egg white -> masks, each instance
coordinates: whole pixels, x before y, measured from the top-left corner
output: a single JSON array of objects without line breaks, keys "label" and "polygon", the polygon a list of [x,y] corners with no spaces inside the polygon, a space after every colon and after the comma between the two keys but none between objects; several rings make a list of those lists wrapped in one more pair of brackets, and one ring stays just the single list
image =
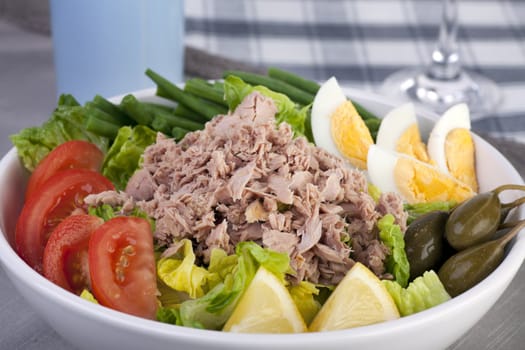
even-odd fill
[{"label": "egg white", "polygon": [[394,192],[399,193],[399,191],[393,176],[399,155],[392,151],[380,147],[376,145],[371,145],[368,151],[367,160],[367,175],[372,184],[373,184],[379,188],[381,192]]},{"label": "egg white", "polygon": [[381,148],[393,151],[397,151],[397,143],[405,131],[411,126],[417,123],[416,115],[414,105],[411,103],[407,103],[390,110],[385,116],[382,121],[379,128],[376,139],[376,145],[381,147]]},{"label": "egg white", "polygon": [[471,128],[469,108],[466,104],[462,103],[448,109],[435,124],[429,136],[427,144],[427,150],[430,157],[435,163],[438,168],[445,173],[450,174],[447,164],[447,160],[445,150],[445,144],[448,133],[457,128],[464,128],[470,130]]},{"label": "egg white", "polygon": [[312,105],[311,120],[312,132],[315,144],[319,147],[334,155],[342,156],[333,140],[331,130],[331,117],[340,105],[342,105],[347,99],[343,91],[339,85],[335,77],[332,77],[322,84],[315,97]]}]

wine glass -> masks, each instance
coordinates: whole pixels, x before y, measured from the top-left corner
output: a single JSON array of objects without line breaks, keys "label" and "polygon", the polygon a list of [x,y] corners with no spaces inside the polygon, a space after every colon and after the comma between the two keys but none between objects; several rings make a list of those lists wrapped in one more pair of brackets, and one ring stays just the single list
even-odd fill
[{"label": "wine glass", "polygon": [[501,100],[501,94],[499,88],[493,81],[482,75],[469,70],[462,67],[457,46],[457,38],[458,22],[457,13],[458,6],[456,0],[443,0],[443,11],[438,40],[431,56],[431,61],[428,66],[419,68],[405,69],[394,73],[384,81],[380,89],[382,94],[411,101],[417,104],[432,108],[435,112],[442,113],[453,105],[464,102],[468,105],[471,112],[471,118],[479,118],[494,111]]}]

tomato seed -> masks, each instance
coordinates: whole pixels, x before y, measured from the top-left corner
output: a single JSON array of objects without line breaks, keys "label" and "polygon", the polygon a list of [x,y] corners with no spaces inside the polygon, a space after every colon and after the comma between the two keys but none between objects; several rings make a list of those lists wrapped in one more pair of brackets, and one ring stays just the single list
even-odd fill
[{"label": "tomato seed", "polygon": [[125,279],[125,269],[129,266],[129,262],[128,257],[134,255],[135,255],[135,249],[133,246],[129,245],[122,249],[121,254],[119,260],[116,265],[115,272],[115,276],[117,281],[121,283],[123,283]]}]

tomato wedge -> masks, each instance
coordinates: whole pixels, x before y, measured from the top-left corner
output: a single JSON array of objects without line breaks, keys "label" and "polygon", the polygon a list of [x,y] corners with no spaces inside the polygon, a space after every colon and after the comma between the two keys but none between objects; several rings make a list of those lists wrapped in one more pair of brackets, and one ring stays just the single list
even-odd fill
[{"label": "tomato wedge", "polygon": [[73,168],[79,168],[88,169],[96,171],[100,171],[103,162],[104,156],[103,152],[94,144],[86,141],[78,140],[72,140],[64,143],[56,147],[41,161],[31,175],[29,179],[26,191],[26,198],[29,198],[35,191],[38,188],[53,175],[62,170]]},{"label": "tomato wedge", "polygon": [[91,286],[88,262],[88,247],[91,234],[95,229],[105,222],[100,218],[92,215],[81,214],[79,215],[72,215],[66,218],[53,230],[45,247],[43,258],[43,273],[46,278],[58,285],[78,295],[85,289],[90,289]]},{"label": "tomato wedge", "polygon": [[86,211],[83,198],[89,194],[98,193],[108,190],[114,190],[113,184],[100,173],[85,169],[69,169],[55,173],[38,192],[29,197],[25,203],[17,222],[15,234],[15,244],[18,255],[38,272],[42,274],[42,263],[44,248],[49,236],[55,227],[65,218],[74,213],[81,213]]},{"label": "tomato wedge", "polygon": [[153,238],[150,224],[146,219],[135,217],[117,217],[107,221],[92,233],[88,248],[89,264],[93,294],[100,304],[133,315],[150,319],[156,319],[157,302],[156,267],[153,245]]}]

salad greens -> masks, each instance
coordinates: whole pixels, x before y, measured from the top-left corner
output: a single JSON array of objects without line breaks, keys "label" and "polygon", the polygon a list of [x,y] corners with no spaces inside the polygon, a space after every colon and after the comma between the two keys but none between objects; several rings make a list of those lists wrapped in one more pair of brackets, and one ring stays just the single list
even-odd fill
[{"label": "salad greens", "polygon": [[[259,267],[263,266],[285,284],[285,273],[291,273],[288,254],[280,253],[264,248],[253,242],[242,242],[237,245],[235,255],[228,255],[224,252],[212,253],[208,272],[210,276],[202,278],[204,271],[197,269],[193,269],[187,265],[181,269],[172,269],[171,273],[175,275],[168,280],[174,280],[186,290],[192,290],[195,285],[191,286],[195,279],[203,286],[205,278],[210,282],[209,291],[201,297],[186,300],[174,307],[162,307],[157,316],[160,321],[178,324],[191,327],[211,329],[220,329],[232,313],[240,297],[250,283]],[[161,279],[166,280],[167,271],[163,270]],[[170,298],[170,295],[161,295],[160,299],[162,303],[164,298]],[[185,254],[189,252],[190,245],[186,245]],[[192,274],[199,274],[194,278]],[[181,291],[171,290],[176,293]],[[182,277],[177,276],[180,273]]]},{"label": "salad greens", "polygon": [[102,172],[108,179],[114,183],[117,189],[124,189],[128,181],[131,176],[139,166],[141,157],[144,152],[145,148],[155,142],[157,133],[146,126],[138,125],[133,127],[125,126],[120,128],[111,148],[108,151],[103,162]]},{"label": "salad greens", "polygon": [[368,185],[368,194],[373,198],[376,203],[379,201],[381,194],[381,193],[380,189],[376,186],[370,183]]},{"label": "salad greens", "polygon": [[395,217],[391,214],[387,214],[378,221],[377,225],[380,231],[379,236],[382,242],[389,248],[391,253],[386,260],[386,270],[393,274],[396,282],[402,287],[406,287],[410,276],[410,269],[408,259],[405,250],[405,244],[403,236],[403,233],[398,225],[394,223]]},{"label": "salad greens", "polygon": [[[91,141],[105,153],[102,172],[115,186],[117,190],[123,190],[132,174],[139,168],[145,148],[155,142],[158,130],[178,140],[188,132],[204,128],[204,122],[219,114],[234,110],[248,94],[256,91],[272,99],[277,107],[277,123],[288,122],[296,136],[304,136],[313,142],[309,117],[311,103],[319,85],[288,72],[271,68],[267,77],[235,71],[226,72],[224,82],[212,83],[197,79],[190,80],[183,90],[149,69],[145,72],[157,85],[157,94],[178,103],[176,109],[140,101],[130,94],[118,106],[98,95],[82,107],[71,94],[60,95],[57,107],[47,121],[39,127],[27,128],[10,137],[24,166],[30,171],[56,146],[67,141],[77,139]],[[231,314],[259,267],[263,267],[272,273],[285,285],[307,324],[314,318],[334,286],[318,286],[304,280],[296,285],[288,285],[285,274],[294,274],[287,254],[266,249],[254,242],[240,242],[230,255],[224,250],[216,248],[209,252],[209,262],[206,266],[196,259],[191,239],[183,239],[162,256],[158,250],[157,271],[160,306],[157,313],[158,320],[162,322],[205,329],[221,329]],[[395,281],[383,281],[402,315],[408,315],[428,308],[450,299],[438,277],[433,271],[426,272],[408,285],[410,268],[404,247],[403,234],[393,215],[387,214],[377,222],[380,240],[389,248],[390,254],[386,260],[386,270],[394,276]],[[404,206],[409,215],[409,223],[416,217],[433,210],[449,210],[456,205],[451,202],[440,202]],[[122,208],[105,205],[89,208],[89,213],[107,220],[122,214]],[[357,104],[371,132],[377,131],[380,120]],[[377,202],[381,194],[377,187],[369,183],[368,192]],[[155,221],[137,209],[129,215],[147,218],[153,226]],[[85,299],[97,303],[96,299],[87,289],[80,296]],[[264,82],[269,82],[277,88],[272,90]]]},{"label": "salad greens", "polygon": [[224,78],[230,76],[235,76],[247,83],[256,86],[263,86],[274,92],[286,95],[286,97],[300,105],[310,105],[314,99],[314,94],[305,91],[301,88],[292,85],[279,79],[276,79],[266,75],[235,70],[228,70],[222,73]]},{"label": "salad greens", "polygon": [[69,94],[61,94],[59,97],[57,104],[60,106],[80,106],[80,104],[73,95]]},{"label": "salad greens", "polygon": [[434,271],[430,270],[415,279],[405,288],[401,287],[398,283],[391,281],[383,280],[382,282],[387,289],[394,300],[402,317],[422,311],[445,302],[451,298],[445,289],[437,274]]},{"label": "salad greens", "polygon": [[39,127],[32,127],[23,129],[17,134],[9,136],[15,146],[24,167],[30,171],[33,171],[38,163],[53,149],[57,146],[69,140],[85,140],[93,143],[98,146],[101,151],[106,152],[109,146],[110,140],[106,137],[100,136],[86,130],[84,126],[88,116],[85,110],[82,106],[75,105],[70,98],[61,98],[62,103],[68,103],[63,105],[58,105],[48,120]]},{"label": "salad greens", "polygon": [[318,297],[321,291],[312,283],[307,281],[301,281],[298,285],[294,285],[289,287],[289,291],[291,296],[304,320],[306,324],[310,323],[321,308],[321,304]]},{"label": "salad greens", "polygon": [[424,214],[428,213],[432,211],[443,211],[448,212],[454,208],[458,204],[454,201],[439,201],[437,202],[429,202],[425,203],[425,202],[409,204],[408,203],[404,204],[404,210],[408,213],[407,224],[409,224],[413,221],[418,217]]},{"label": "salad greens", "polygon": [[183,239],[180,243],[182,253],[172,257],[161,258],[157,263],[157,274],[159,279],[169,287],[175,290],[185,292],[193,299],[204,296],[204,292],[203,288],[206,283],[208,272],[204,267],[198,266],[195,263],[196,258],[192,246],[192,242],[188,239]]},{"label": "salad greens", "polygon": [[[115,217],[123,215],[122,207],[118,206],[114,207],[108,204],[104,204],[96,206],[92,206],[88,208],[88,213],[91,215],[97,216],[106,221],[107,221]],[[126,215],[130,216],[134,216],[146,219],[150,222],[153,231],[155,231],[155,223],[154,219],[150,218],[147,214],[135,206],[132,211]]]},{"label": "salad greens", "polygon": [[229,106],[229,110],[234,110],[246,96],[255,91],[257,91],[266,96],[272,98],[278,110],[276,117],[277,123],[286,122],[291,125],[293,131],[296,136],[306,136],[308,140],[312,141],[313,137],[306,127],[310,105],[298,109],[295,103],[287,96],[281,93],[274,92],[265,86],[260,85],[254,86],[246,83],[240,78],[236,76],[230,75],[226,77],[224,84],[224,96]]}]

